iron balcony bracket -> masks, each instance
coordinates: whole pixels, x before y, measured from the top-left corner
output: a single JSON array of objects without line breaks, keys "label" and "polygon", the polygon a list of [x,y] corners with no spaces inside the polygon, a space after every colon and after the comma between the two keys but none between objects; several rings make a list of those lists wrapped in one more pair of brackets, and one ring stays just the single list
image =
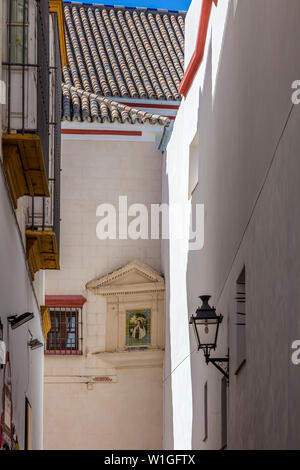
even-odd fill
[{"label": "iron balcony bracket", "polygon": [[226,378],[228,383],[229,383],[229,355],[228,353],[227,357],[219,358],[211,358],[208,352],[206,352],[205,355],[206,364],[212,363]]},{"label": "iron balcony bracket", "polygon": [[[229,380],[229,358],[208,358],[206,362],[208,363],[212,363],[226,378],[228,382]],[[226,367],[224,368],[223,369],[222,364],[226,364]]]}]

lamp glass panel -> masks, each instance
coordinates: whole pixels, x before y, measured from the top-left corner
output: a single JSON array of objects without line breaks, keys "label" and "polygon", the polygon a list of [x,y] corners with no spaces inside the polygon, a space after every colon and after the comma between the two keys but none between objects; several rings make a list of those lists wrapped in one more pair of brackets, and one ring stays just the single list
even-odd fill
[{"label": "lamp glass panel", "polygon": [[203,320],[205,319],[197,320],[196,321],[196,326],[198,333],[201,345],[201,346],[210,345],[215,345],[216,341],[216,337],[218,326],[218,320],[217,318],[215,319],[211,319]]},{"label": "lamp glass panel", "polygon": [[201,346],[198,333],[195,321],[192,321],[192,323],[194,334],[196,341],[198,349],[200,349]]}]

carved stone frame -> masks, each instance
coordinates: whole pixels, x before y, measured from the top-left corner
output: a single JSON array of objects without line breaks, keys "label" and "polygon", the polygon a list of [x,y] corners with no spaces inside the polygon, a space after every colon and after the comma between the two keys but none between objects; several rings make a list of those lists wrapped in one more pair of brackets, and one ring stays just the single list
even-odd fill
[{"label": "carved stone frame", "polygon": [[150,267],[138,261],[134,261],[121,268],[99,279],[89,282],[86,286],[88,290],[97,295],[104,295],[107,299],[106,332],[106,346],[105,350],[108,352],[122,352],[139,348],[139,346],[126,346],[126,312],[129,310],[143,310],[147,309],[151,310],[151,343],[139,349],[143,349],[162,350],[164,346],[164,334],[163,330],[164,318],[164,292],[165,286],[163,277]]}]

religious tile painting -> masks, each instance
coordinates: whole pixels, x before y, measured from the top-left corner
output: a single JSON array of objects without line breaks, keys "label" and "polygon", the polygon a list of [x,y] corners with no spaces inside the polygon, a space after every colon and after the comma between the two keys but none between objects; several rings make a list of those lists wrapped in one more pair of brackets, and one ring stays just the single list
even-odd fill
[{"label": "religious tile painting", "polygon": [[130,346],[145,345],[150,344],[151,340],[151,312],[150,308],[145,310],[130,310],[126,312],[126,345]]}]

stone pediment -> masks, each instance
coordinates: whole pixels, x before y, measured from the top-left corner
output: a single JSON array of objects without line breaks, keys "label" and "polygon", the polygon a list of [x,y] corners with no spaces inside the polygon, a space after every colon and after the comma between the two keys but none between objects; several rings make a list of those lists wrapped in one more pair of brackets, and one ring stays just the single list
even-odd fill
[{"label": "stone pediment", "polygon": [[126,294],[164,291],[165,286],[163,277],[151,267],[136,260],[135,260],[121,268],[98,279],[91,281],[86,284],[86,288],[95,294],[104,295],[104,296]]}]

